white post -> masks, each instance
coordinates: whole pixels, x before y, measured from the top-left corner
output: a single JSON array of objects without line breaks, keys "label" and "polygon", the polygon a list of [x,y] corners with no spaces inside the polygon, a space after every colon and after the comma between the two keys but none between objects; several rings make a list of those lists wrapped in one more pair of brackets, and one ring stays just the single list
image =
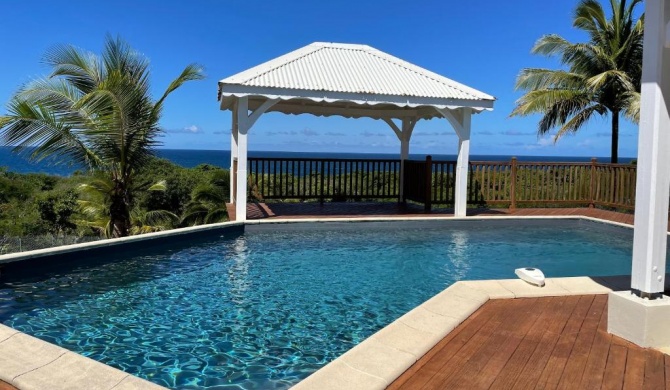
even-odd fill
[{"label": "white post", "polygon": [[237,117],[237,176],[235,204],[236,212],[236,221],[246,221],[247,195],[247,136],[249,128],[248,105],[248,97],[241,97],[238,101],[235,113]]},{"label": "white post", "polygon": [[468,108],[463,108],[460,124],[460,129],[456,128],[456,131],[459,138],[459,142],[455,180],[455,209],[454,213],[455,217],[465,217],[467,209],[467,188],[468,182],[469,160],[471,125],[471,110]]},{"label": "white post", "polygon": [[234,114],[236,116],[237,126],[237,176],[235,205],[236,215],[236,221],[245,221],[247,208],[247,171],[248,131],[260,117],[264,113],[279,101],[278,99],[269,99],[264,102],[249,115],[249,100],[247,96],[239,97]]},{"label": "white post", "polygon": [[665,283],[669,195],[670,189],[670,122],[666,97],[670,100],[670,53],[667,33],[670,20],[670,1],[656,0],[647,0],[646,4],[640,122],[639,131],[636,194],[632,275],[631,287],[645,296],[663,292]]},{"label": "white post", "polygon": [[670,20],[670,0],[646,0],[646,4],[639,134],[633,254],[631,291],[610,292],[608,296],[608,331],[640,346],[666,349],[670,347],[670,334],[666,325],[670,322],[670,298],[664,295],[669,198],[670,188],[670,119],[665,97],[670,97],[670,60],[668,27]]},{"label": "white post", "polygon": [[401,147],[400,152],[400,157],[399,188],[399,198],[401,201],[404,200],[404,182],[405,162],[408,158],[409,152],[410,141],[412,133],[416,120],[412,120],[408,118],[404,118],[402,121],[402,131],[399,138],[400,138]]},{"label": "white post", "polygon": [[230,203],[235,203],[235,198],[236,194],[234,193],[235,189],[235,168],[236,170],[235,162],[238,157],[238,123],[237,119],[238,115],[237,108],[237,104],[235,104],[232,111],[231,143],[230,147],[231,157],[230,168],[229,172],[230,176],[230,198],[229,196]]}]

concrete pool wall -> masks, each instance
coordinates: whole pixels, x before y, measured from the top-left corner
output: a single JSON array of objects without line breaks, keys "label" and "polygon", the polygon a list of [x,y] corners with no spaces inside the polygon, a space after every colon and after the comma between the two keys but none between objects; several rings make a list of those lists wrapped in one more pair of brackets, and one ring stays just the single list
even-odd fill
[{"label": "concrete pool wall", "polygon": [[[548,279],[545,288],[536,288],[518,279],[457,282],[388,325],[295,386],[298,389],[381,389],[387,386],[464,320],[490,299],[593,294],[606,294],[611,291],[630,288],[626,277],[610,277],[600,278],[574,277]],[[34,389],[141,389],[162,387],[0,324],[0,379],[23,390]],[[246,225],[333,222],[452,221],[528,220],[585,220],[629,228],[633,226],[583,216],[525,217],[498,216],[458,218],[450,217],[404,218],[400,217],[343,219],[339,218],[302,219],[231,222],[180,229],[123,238],[99,241],[0,256],[0,265],[9,272],[27,264],[52,265],[60,260],[84,253],[88,256],[119,250],[158,245],[180,239],[242,231]]]}]

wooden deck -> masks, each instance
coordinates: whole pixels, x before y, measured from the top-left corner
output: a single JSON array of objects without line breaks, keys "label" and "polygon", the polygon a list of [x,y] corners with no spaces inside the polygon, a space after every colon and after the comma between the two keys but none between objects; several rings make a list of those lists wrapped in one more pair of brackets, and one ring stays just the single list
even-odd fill
[{"label": "wooden deck", "polygon": [[[368,217],[441,217],[453,215],[453,209],[438,209],[426,214],[421,206],[411,205],[404,206],[398,203],[384,203],[366,202],[358,203],[344,202],[342,203],[327,203],[323,204],[315,203],[250,203],[247,207],[247,219],[294,219],[317,218],[345,218]],[[586,216],[633,225],[634,215],[629,213],[622,213],[594,208],[583,208],[519,208],[515,210],[505,209],[468,209],[468,215],[507,216]],[[228,211],[230,220],[235,220],[235,210],[232,204],[227,204]]]},{"label": "wooden deck", "polygon": [[0,381],[0,390],[18,390],[17,388],[1,380]]},{"label": "wooden deck", "polygon": [[622,339],[607,333],[607,295],[586,295],[580,296],[515,299],[489,301],[439,343],[392,384],[389,389],[564,389],[670,389],[670,356],[654,350],[641,348]]}]

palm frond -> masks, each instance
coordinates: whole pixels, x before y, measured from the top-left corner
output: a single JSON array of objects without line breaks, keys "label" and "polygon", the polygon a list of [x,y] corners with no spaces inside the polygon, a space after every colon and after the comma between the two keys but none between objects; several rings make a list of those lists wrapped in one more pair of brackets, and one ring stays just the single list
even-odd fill
[{"label": "palm frond", "polygon": [[[641,86],[644,14],[636,20],[635,11],[641,0],[609,0],[610,11],[609,15],[598,0],[580,0],[575,8],[573,26],[585,32],[589,38],[587,42],[573,43],[558,35],[551,34],[541,37],[532,48],[532,53],[546,56],[559,58],[565,69],[554,70],[546,69],[522,69],[516,81],[516,89],[526,92],[517,100],[511,116],[541,115],[538,125],[538,134],[546,134],[553,129],[557,129],[556,141],[566,134],[575,133],[595,115],[602,115],[623,113],[625,117],[635,122],[639,120],[639,97]],[[617,156],[614,149],[612,155]]]},{"label": "palm frond", "polygon": [[602,115],[607,112],[606,108],[602,106],[598,105],[592,105],[581,110],[571,115],[571,118],[566,121],[560,128],[556,134],[554,140],[557,141],[561,138],[567,134],[575,133],[586,123],[591,119],[594,114],[598,114]]}]

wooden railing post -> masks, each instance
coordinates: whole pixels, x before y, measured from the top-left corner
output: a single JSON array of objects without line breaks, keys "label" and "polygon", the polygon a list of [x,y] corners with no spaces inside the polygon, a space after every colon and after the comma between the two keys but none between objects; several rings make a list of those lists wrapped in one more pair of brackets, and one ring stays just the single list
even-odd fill
[{"label": "wooden railing post", "polygon": [[425,201],[424,208],[426,212],[430,212],[432,207],[432,156],[428,155],[425,162],[425,189],[424,187],[425,195]]},{"label": "wooden railing post", "polygon": [[319,163],[321,164],[320,181],[320,204],[322,204],[323,206],[324,200],[324,184],[325,166],[326,162],[327,161],[323,160]]},{"label": "wooden railing post", "polygon": [[510,189],[510,207],[509,205],[510,210],[516,210],[516,157],[512,157],[512,171],[510,181],[511,184]]},{"label": "wooden railing post", "polygon": [[594,208],[595,206],[595,189],[596,169],[597,159],[592,157],[591,162],[591,168],[590,185],[590,189],[589,208]]}]

